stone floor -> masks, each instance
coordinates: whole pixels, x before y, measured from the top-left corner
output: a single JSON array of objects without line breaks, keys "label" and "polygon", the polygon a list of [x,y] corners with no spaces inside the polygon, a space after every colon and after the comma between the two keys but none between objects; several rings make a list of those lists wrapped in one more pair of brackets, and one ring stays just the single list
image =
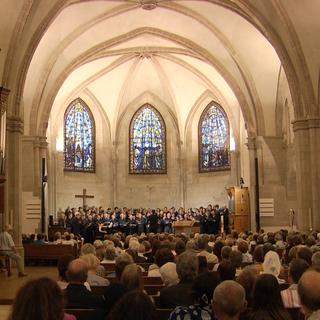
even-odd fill
[{"label": "stone floor", "polygon": [[15,269],[12,270],[12,276],[8,277],[4,273],[0,273],[0,320],[7,320],[7,319],[11,306],[10,306],[16,294],[20,287],[24,285],[27,281],[41,277],[45,276],[57,280],[57,267],[40,266],[42,267],[35,266],[37,267],[26,267],[25,271],[29,275],[26,277],[19,278]]}]

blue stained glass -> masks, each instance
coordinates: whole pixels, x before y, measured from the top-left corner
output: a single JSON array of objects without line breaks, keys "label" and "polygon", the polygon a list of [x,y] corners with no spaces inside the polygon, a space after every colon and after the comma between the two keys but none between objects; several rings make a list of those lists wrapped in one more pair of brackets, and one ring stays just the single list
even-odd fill
[{"label": "blue stained glass", "polygon": [[130,158],[129,173],[148,173],[152,174],[159,173],[166,173],[166,144],[165,146],[166,135],[164,122],[159,112],[149,104],[146,104],[139,109],[132,118],[130,128]]},{"label": "blue stained glass", "polygon": [[91,112],[87,105],[79,98],[71,103],[65,113],[64,122],[64,150],[65,158],[64,165],[66,170],[93,172],[95,171],[95,133],[94,120]]},{"label": "blue stained glass", "polygon": [[210,103],[204,111],[201,116],[199,124],[199,166],[200,172],[205,172],[222,170],[226,170],[230,169],[229,144],[229,125],[227,116],[223,109],[218,104]]}]

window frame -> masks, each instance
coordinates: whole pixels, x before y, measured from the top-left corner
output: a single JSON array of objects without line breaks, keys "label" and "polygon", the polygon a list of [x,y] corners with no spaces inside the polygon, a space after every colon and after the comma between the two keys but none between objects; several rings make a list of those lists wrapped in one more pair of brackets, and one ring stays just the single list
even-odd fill
[{"label": "window frame", "polygon": [[[167,138],[167,134],[166,125],[164,120],[161,114],[153,105],[149,103],[145,103],[140,107],[136,110],[130,121],[129,132],[129,174],[145,175],[160,174],[167,174],[167,144],[166,142]],[[159,170],[152,169],[147,171],[142,169],[134,169],[132,165],[133,163],[133,155],[134,153],[132,149],[133,147],[133,139],[134,127],[133,125],[135,121],[145,108],[149,108],[155,113],[159,120],[162,127],[163,133],[163,140],[162,144],[164,155],[164,168]]]},{"label": "window frame", "polygon": [[[79,97],[75,99],[68,105],[68,106],[64,114],[63,128],[64,132],[64,171],[75,172],[92,173],[96,173],[96,130],[95,121],[91,110],[87,104]],[[73,168],[66,167],[66,140],[67,142],[66,135],[66,119],[70,112],[70,111],[74,105],[78,104],[79,102],[86,111],[87,112],[91,122],[92,126],[92,160],[93,166],[92,164],[92,169],[85,169],[84,167],[80,168],[73,166]]]}]

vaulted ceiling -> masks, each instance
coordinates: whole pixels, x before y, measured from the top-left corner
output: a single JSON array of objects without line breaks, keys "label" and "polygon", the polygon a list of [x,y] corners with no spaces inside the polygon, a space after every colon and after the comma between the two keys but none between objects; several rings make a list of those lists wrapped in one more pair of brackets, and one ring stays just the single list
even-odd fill
[{"label": "vaulted ceiling", "polygon": [[[309,108],[316,104],[318,69],[314,70],[313,66],[318,63],[318,53],[319,41],[315,41],[313,31],[320,27],[313,15],[306,17],[318,6],[316,1],[310,0],[302,7],[301,1],[283,0],[224,1],[180,0],[118,0],[92,1],[58,0],[54,1],[2,0],[5,13],[0,13],[1,46],[0,59],[0,74],[4,86],[14,87],[23,107],[16,111],[23,114],[26,134],[36,135],[45,133],[49,117],[53,117],[78,96],[89,95],[104,111],[110,122],[111,132],[115,131],[119,117],[130,103],[146,92],[152,93],[171,109],[183,134],[188,116],[201,97],[206,94],[223,105],[230,116],[237,120],[241,109],[249,134],[274,135],[277,91],[280,69],[284,68],[288,78],[294,102],[301,110],[301,114],[310,112]],[[311,32],[303,33],[307,28]],[[295,83],[300,90],[295,90]]]}]

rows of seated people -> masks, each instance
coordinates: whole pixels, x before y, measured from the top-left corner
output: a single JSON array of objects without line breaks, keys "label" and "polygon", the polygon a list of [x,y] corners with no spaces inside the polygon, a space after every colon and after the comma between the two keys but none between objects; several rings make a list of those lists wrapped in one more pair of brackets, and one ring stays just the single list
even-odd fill
[{"label": "rows of seated people", "polygon": [[[58,263],[59,282],[55,283],[51,279],[43,278],[31,281],[20,290],[12,307],[11,320],[30,319],[74,319],[78,314],[75,310],[90,309],[90,319],[126,319],[130,320],[159,319],[182,320],[191,319],[305,319],[311,320],[320,319],[320,242],[317,234],[307,235],[296,233],[288,233],[284,230],[276,233],[242,234],[233,233],[224,237],[201,234],[191,235],[153,234],[125,237],[121,234],[108,235],[104,241],[97,240],[93,244],[84,244],[81,249],[81,255],[77,260],[70,256],[62,256]],[[158,313],[165,308],[168,313]],[[153,278],[161,281],[149,281]],[[158,293],[151,289],[158,288]]]}]

